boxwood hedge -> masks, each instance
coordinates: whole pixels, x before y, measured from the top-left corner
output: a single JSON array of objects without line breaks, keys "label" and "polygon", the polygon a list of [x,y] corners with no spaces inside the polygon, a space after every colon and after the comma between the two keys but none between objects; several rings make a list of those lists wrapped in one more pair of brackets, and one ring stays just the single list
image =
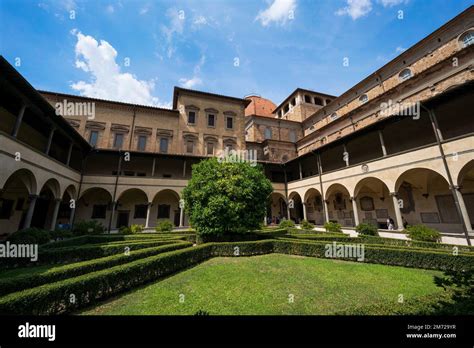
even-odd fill
[{"label": "boxwood hedge", "polygon": [[[156,255],[49,284],[13,293],[0,298],[0,314],[56,314],[69,312],[130,289],[142,284],[156,280],[195,265],[214,256],[245,256],[266,254],[271,252],[325,258],[325,246],[328,242],[309,242],[289,240],[264,240],[253,242],[210,243],[184,249],[172,251]],[[474,265],[474,256],[462,253],[456,256],[442,251],[407,249],[386,246],[366,245],[365,250],[365,257],[364,262],[432,269],[447,270],[472,269]]]},{"label": "boxwood hedge", "polygon": [[34,274],[29,274],[8,278],[0,279],[0,296],[10,293],[65,279],[111,267],[162,253],[185,248],[192,246],[191,242],[179,241],[172,244],[132,251],[128,255],[122,254],[114,255],[92,260],[89,260],[57,267],[42,273]]}]

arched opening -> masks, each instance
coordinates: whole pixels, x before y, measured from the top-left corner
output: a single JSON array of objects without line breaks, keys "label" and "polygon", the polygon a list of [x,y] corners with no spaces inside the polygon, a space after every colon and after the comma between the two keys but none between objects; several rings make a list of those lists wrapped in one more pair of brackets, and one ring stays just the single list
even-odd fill
[{"label": "arched opening", "polygon": [[75,202],[77,194],[76,189],[73,185],[67,187],[62,196],[58,212],[57,221],[57,226],[62,229],[68,229],[71,227],[73,216],[73,207],[75,207],[76,202]]},{"label": "arched opening", "polygon": [[469,223],[472,230],[474,227],[474,160],[470,160],[462,169],[459,174],[457,182],[461,192],[467,214],[469,218]]},{"label": "arched opening", "polygon": [[283,194],[276,192],[272,192],[268,199],[267,208],[267,222],[275,225],[279,224],[282,219],[287,217],[287,206],[286,201]]},{"label": "arched opening", "polygon": [[158,222],[166,220],[170,220],[175,226],[179,226],[180,218],[180,213],[179,202],[180,198],[178,194],[174,191],[169,189],[165,189],[158,192],[155,196],[152,202],[151,217],[150,222],[150,226],[155,226]]},{"label": "arched opening", "polygon": [[292,208],[290,204],[290,217],[294,222],[298,224],[304,219],[303,204],[301,197],[298,193],[294,192],[289,194],[289,198],[290,202],[293,201],[293,206]]},{"label": "arched opening", "polygon": [[98,187],[94,187],[86,190],[81,196],[76,205],[76,216],[75,221],[84,221],[95,220],[102,224],[106,229],[108,225],[111,213],[112,204],[112,197],[110,193],[103,188]]},{"label": "arched opening", "polygon": [[37,186],[35,176],[31,171],[24,169],[20,169],[9,176],[0,193],[0,223],[1,225],[0,236],[11,234],[25,227],[25,219],[30,203],[29,195],[36,194]]},{"label": "arched opening", "polygon": [[112,224],[115,228],[128,227],[133,224],[137,224],[145,226],[148,206],[148,198],[146,193],[140,189],[132,188],[133,189],[128,189],[121,193],[117,201],[116,213],[114,218],[115,220]]},{"label": "arched opening", "polygon": [[388,229],[388,219],[396,220],[395,212],[392,199],[387,185],[380,179],[373,177],[368,177],[359,181],[356,186],[354,192],[354,196],[356,200],[359,218],[359,223],[370,223],[382,229]]},{"label": "arched opening", "polygon": [[31,227],[36,227],[49,230],[54,222],[55,217],[54,216],[55,204],[56,204],[55,200],[59,199],[60,195],[60,187],[58,181],[55,179],[48,179],[41,189],[35,205],[34,211],[31,223]]},{"label": "arched opening", "polygon": [[315,188],[311,188],[305,193],[304,204],[305,204],[307,220],[318,225],[324,225],[324,218],[323,201],[321,193]]},{"label": "arched opening", "polygon": [[354,216],[352,208],[352,204],[350,200],[350,196],[349,192],[343,185],[339,184],[331,184],[326,191],[326,201],[328,212],[328,217],[330,221],[338,223],[342,226],[349,227],[355,226]]},{"label": "arched opening", "polygon": [[463,232],[462,224],[455,203],[454,198],[448,184],[447,180],[440,174],[430,169],[422,168],[414,168],[407,171],[400,175],[396,182],[395,186],[402,216],[409,225],[419,224],[423,224],[442,232],[450,232],[459,233]]}]

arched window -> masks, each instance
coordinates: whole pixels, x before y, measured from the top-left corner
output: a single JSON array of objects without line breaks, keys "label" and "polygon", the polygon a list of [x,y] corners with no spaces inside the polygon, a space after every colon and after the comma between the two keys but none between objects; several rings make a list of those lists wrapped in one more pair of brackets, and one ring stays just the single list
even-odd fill
[{"label": "arched window", "polygon": [[407,68],[403,70],[399,73],[399,79],[403,81],[408,79],[412,77],[412,73],[410,69],[408,68]]},{"label": "arched window", "polygon": [[264,133],[265,139],[272,139],[272,131],[270,127],[266,127]]},{"label": "arched window", "polygon": [[367,102],[368,102],[368,96],[365,94],[364,94],[359,97],[359,101],[363,104]]},{"label": "arched window", "polygon": [[467,47],[473,44],[474,44],[474,30],[469,30],[469,31],[461,35],[460,40],[460,42],[463,48]]},{"label": "arched window", "polygon": [[338,116],[337,113],[333,113],[333,115],[332,113],[330,117],[331,121],[332,121],[336,119],[337,119]]},{"label": "arched window", "polygon": [[323,100],[321,98],[315,97],[314,100],[315,104],[318,105],[322,106],[323,104]]}]

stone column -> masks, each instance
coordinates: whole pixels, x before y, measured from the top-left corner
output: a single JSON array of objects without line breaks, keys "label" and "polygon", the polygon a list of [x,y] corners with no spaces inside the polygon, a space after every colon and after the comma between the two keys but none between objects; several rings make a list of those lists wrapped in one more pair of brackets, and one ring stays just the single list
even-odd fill
[{"label": "stone column", "polygon": [[184,225],[184,207],[180,207],[180,216],[179,227],[183,227]]},{"label": "stone column", "polygon": [[51,221],[51,225],[50,230],[53,231],[55,230],[57,219],[58,214],[60,206],[61,200],[62,199],[55,199],[54,202],[55,202],[52,219]]},{"label": "stone column", "polygon": [[403,222],[400,208],[397,196],[397,192],[391,192],[390,194],[392,197],[394,207],[395,215],[395,220],[397,225],[397,229],[399,230],[403,230],[404,226],[403,227]]},{"label": "stone column", "polygon": [[34,195],[29,195],[29,204],[27,212],[25,219],[23,228],[29,228],[31,225],[31,223],[35,207],[36,202],[38,197],[38,195],[32,194]]},{"label": "stone column", "polygon": [[75,214],[75,208],[71,208],[69,220],[69,225],[72,227],[73,222]]},{"label": "stone column", "polygon": [[379,130],[378,133],[381,147],[382,151],[384,157],[387,156],[387,153],[384,141],[383,134],[381,130]]},{"label": "stone column", "polygon": [[18,134],[26,108],[26,106],[27,105],[23,104],[19,112],[13,129],[11,135],[16,138]]},{"label": "stone column", "polygon": [[66,163],[66,166],[69,166],[70,164],[71,157],[73,148],[73,142],[71,141],[69,146],[68,151]]},{"label": "stone column", "polygon": [[461,192],[461,188],[458,186],[454,186],[455,192],[458,199],[460,209],[462,216],[462,222],[465,226],[468,233],[470,233],[474,230],[472,230],[472,225],[467,211],[463,197]]},{"label": "stone column", "polygon": [[150,227],[150,223],[151,213],[152,202],[148,202],[147,206],[147,210],[146,219],[145,228],[149,228]]},{"label": "stone column", "polygon": [[47,145],[45,149],[45,154],[48,155],[50,155],[49,154],[51,147],[54,134],[55,130],[55,129],[53,126],[50,131],[50,133],[48,139]]},{"label": "stone column", "polygon": [[356,197],[350,197],[350,199],[352,203],[354,218],[354,220],[355,226],[359,225],[360,222],[359,217],[357,204]]},{"label": "stone column", "polygon": [[325,205],[324,214],[325,212],[325,222],[329,222],[329,201],[327,200],[323,200],[323,204]]},{"label": "stone column", "polygon": [[307,210],[306,203],[303,202],[302,205],[303,203],[303,216],[304,220],[308,221],[307,220]]}]

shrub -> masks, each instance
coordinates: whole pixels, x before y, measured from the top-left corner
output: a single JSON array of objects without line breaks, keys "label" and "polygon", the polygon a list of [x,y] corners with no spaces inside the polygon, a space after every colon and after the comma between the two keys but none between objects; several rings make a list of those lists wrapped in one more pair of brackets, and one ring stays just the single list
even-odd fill
[{"label": "shrub", "polygon": [[[212,257],[221,256],[231,256],[235,257],[267,254],[271,252],[314,257],[325,257],[326,242],[304,242],[268,240],[264,241],[229,243],[211,243],[179,250],[171,251],[60,281],[9,294],[0,298],[0,314],[18,314],[48,315],[69,312],[134,288],[135,287],[159,279],[200,263]],[[451,253],[421,250],[411,250],[404,248],[397,249],[393,248],[367,245],[365,249],[365,257],[364,262],[432,269],[450,270],[473,269],[474,265],[474,256],[461,253],[454,258]],[[76,294],[76,301],[72,303],[65,294]]]},{"label": "shrub", "polygon": [[266,177],[260,165],[253,166],[253,163],[238,161],[230,157],[222,161],[214,158],[201,161],[192,167],[192,176],[183,192],[185,203],[185,208],[191,224],[196,230],[199,235],[210,234],[227,234],[246,233],[259,229],[266,213],[267,205],[267,198],[273,190],[271,182]]},{"label": "shrub", "polygon": [[329,221],[324,224],[324,227],[327,232],[342,232],[341,225],[338,223]]},{"label": "shrub", "polygon": [[7,240],[11,243],[18,244],[39,244],[39,245],[47,243],[51,240],[51,236],[49,231],[44,230],[36,228],[28,228],[16,232],[10,235]]},{"label": "shrub", "polygon": [[74,224],[73,229],[73,234],[77,236],[81,235],[100,234],[104,233],[105,229],[103,225],[99,222],[95,220],[90,220],[88,221],[81,221]]},{"label": "shrub", "polygon": [[174,224],[169,220],[163,220],[158,222],[156,228],[154,229],[158,232],[170,232],[173,230],[174,226]]},{"label": "shrub", "polygon": [[369,223],[360,223],[360,224],[356,226],[356,230],[360,235],[367,236],[378,236],[378,230],[377,226],[374,225]]},{"label": "shrub", "polygon": [[308,221],[306,220],[302,220],[302,222],[300,224],[301,228],[307,230],[312,230],[314,227],[314,225]]},{"label": "shrub", "polygon": [[119,228],[119,233],[125,235],[133,234],[132,233],[131,228],[126,226],[123,226]]},{"label": "shrub", "polygon": [[408,236],[411,240],[419,241],[432,242],[440,242],[441,240],[441,234],[437,231],[424,225],[412,225],[414,226],[409,226],[406,231]]},{"label": "shrub", "polygon": [[44,272],[32,274],[27,274],[20,276],[0,279],[0,296],[10,293],[58,281],[88,273],[97,271],[111,267],[162,253],[185,248],[192,246],[190,242],[179,241],[172,244],[155,247],[147,248],[130,252],[128,255],[122,254],[114,255],[96,259],[84,261],[53,268]]},{"label": "shrub", "polygon": [[50,233],[51,239],[56,240],[60,240],[67,239],[73,237],[73,233],[69,230],[65,229],[56,229],[53,231],[48,232]]},{"label": "shrub", "polygon": [[136,224],[132,224],[130,227],[131,233],[134,234],[143,232],[144,228],[144,226],[142,225]]},{"label": "shrub", "polygon": [[279,228],[283,228],[287,229],[289,228],[293,228],[295,227],[295,223],[291,220],[289,220],[283,219],[279,224]]}]

